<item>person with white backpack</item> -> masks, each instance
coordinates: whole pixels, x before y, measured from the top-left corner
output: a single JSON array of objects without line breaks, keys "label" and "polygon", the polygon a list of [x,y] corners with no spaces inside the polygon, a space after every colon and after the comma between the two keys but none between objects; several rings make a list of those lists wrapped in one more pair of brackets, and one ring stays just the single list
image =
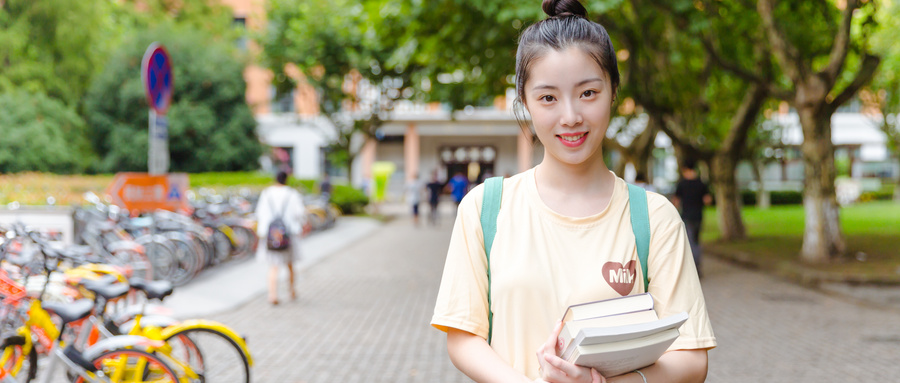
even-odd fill
[{"label": "person with white backpack", "polygon": [[288,273],[288,285],[292,300],[296,298],[296,290],[294,284],[294,275],[293,262],[299,260],[301,254],[300,243],[300,237],[308,231],[308,227],[305,217],[305,209],[302,196],[297,190],[287,186],[287,173],[280,171],[276,176],[276,184],[268,187],[262,192],[258,201],[255,213],[258,221],[257,231],[260,241],[257,250],[257,259],[265,261],[269,265],[268,280],[268,301],[275,306],[279,303],[278,296],[278,274],[281,267],[286,266]]}]

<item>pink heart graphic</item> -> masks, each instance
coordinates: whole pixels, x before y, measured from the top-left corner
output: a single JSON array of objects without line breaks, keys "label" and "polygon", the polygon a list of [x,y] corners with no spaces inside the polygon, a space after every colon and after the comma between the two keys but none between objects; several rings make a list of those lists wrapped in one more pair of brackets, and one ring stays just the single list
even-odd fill
[{"label": "pink heart graphic", "polygon": [[636,272],[636,264],[634,260],[627,262],[624,266],[619,262],[609,262],[605,263],[602,269],[602,275],[605,281],[618,293],[623,296],[628,295],[632,290],[637,277]]}]

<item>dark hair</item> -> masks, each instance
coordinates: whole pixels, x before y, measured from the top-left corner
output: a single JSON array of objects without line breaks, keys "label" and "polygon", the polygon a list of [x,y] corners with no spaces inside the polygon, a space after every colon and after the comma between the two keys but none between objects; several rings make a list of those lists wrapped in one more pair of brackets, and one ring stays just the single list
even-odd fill
[{"label": "dark hair", "polygon": [[276,175],[276,182],[282,185],[286,185],[287,181],[288,175],[287,173],[283,171],[279,171]]},{"label": "dark hair", "polygon": [[683,161],[682,166],[682,168],[685,169],[696,170],[697,163],[696,159],[692,158],[687,158]]},{"label": "dark hair", "polygon": [[[560,51],[576,45],[593,58],[610,79],[614,98],[618,88],[620,79],[614,48],[607,32],[603,26],[587,19],[587,10],[578,0],[543,0],[542,8],[549,17],[534,24],[525,29],[520,37],[516,57],[515,80],[516,78],[517,106],[524,105],[525,84],[528,79],[530,67],[533,61],[541,57],[549,49]],[[520,118],[520,124],[525,125]]]},{"label": "dark hair", "polygon": [[637,172],[635,176],[635,182],[645,182],[648,180],[643,172]]}]

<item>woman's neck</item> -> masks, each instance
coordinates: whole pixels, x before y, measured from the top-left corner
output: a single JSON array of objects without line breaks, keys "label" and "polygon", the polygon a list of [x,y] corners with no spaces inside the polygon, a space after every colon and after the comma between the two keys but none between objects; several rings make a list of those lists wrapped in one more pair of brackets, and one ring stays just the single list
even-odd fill
[{"label": "woman's neck", "polygon": [[601,156],[600,159],[587,164],[571,165],[546,158],[535,169],[535,180],[539,196],[546,205],[556,212],[566,216],[581,217],[597,214],[604,210],[608,204],[612,194],[615,176],[609,171]]}]

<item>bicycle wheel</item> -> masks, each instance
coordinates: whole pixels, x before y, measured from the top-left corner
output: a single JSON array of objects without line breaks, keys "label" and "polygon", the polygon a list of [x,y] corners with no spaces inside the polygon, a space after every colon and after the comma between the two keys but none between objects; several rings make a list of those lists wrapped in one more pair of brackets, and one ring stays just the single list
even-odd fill
[{"label": "bicycle wheel", "polygon": [[29,382],[34,379],[37,371],[37,353],[32,350],[25,351],[25,338],[21,336],[12,336],[3,340],[0,349],[2,349],[2,354],[0,354],[0,368],[3,368],[0,372],[0,377],[8,375],[13,377],[16,382]]},{"label": "bicycle wheel", "polygon": [[236,238],[238,246],[234,254],[235,258],[240,259],[244,258],[251,254],[258,241],[256,234],[253,230],[242,226],[231,226]]},{"label": "bicycle wheel", "polygon": [[250,369],[247,356],[236,342],[226,335],[214,329],[204,328],[189,328],[173,334],[165,340],[172,348],[171,356],[190,366],[193,371],[200,375],[202,381],[206,383],[232,383],[236,382],[245,383],[250,383]]},{"label": "bicycle wheel", "polygon": [[167,279],[172,282],[174,286],[182,286],[191,280],[199,271],[200,267],[196,253],[192,242],[174,238],[169,238],[169,240],[175,250],[175,261],[173,271]]},{"label": "bicycle wheel", "polygon": [[229,258],[234,250],[230,238],[224,232],[217,228],[216,228],[213,234],[212,239],[214,250],[214,259],[216,264],[223,262]]},{"label": "bicycle wheel", "polygon": [[160,238],[152,238],[138,238],[139,242],[145,247],[145,253],[149,258],[153,271],[153,276],[155,280],[168,280],[174,271],[175,265],[175,259],[174,250],[168,242]]},{"label": "bicycle wheel", "polygon": [[[113,383],[130,382],[179,383],[178,374],[172,369],[168,363],[156,355],[135,349],[119,349],[104,353],[90,362]],[[84,379],[79,376],[72,380],[76,383],[85,383]]]},{"label": "bicycle wheel", "polygon": [[153,266],[149,258],[146,254],[131,250],[119,250],[112,254],[122,266],[130,266],[132,270],[132,276],[146,280],[153,280]]}]

